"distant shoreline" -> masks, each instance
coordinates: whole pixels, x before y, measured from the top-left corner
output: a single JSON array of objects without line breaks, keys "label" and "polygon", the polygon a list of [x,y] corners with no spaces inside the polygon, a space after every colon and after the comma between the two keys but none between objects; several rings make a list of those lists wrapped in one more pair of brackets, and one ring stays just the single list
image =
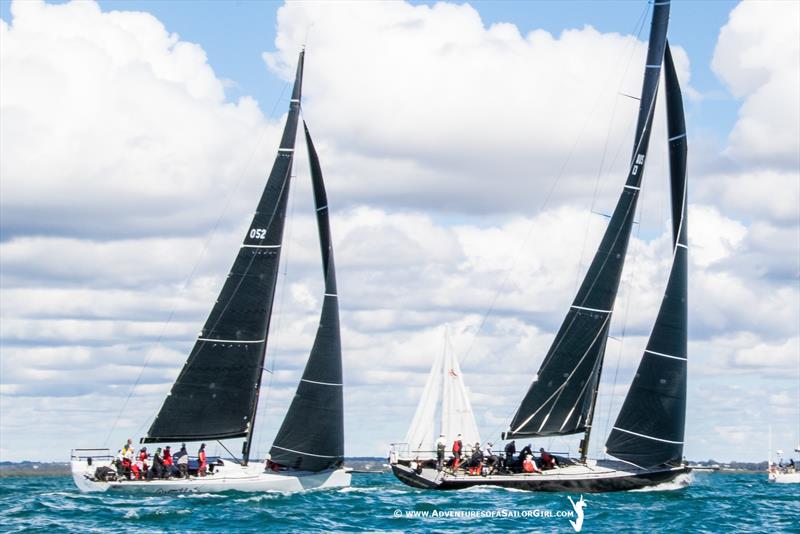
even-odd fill
[{"label": "distant shoreline", "polygon": [[[35,462],[25,461],[23,462],[0,462],[0,478],[25,477],[61,477],[70,475],[69,462]],[[756,463],[733,462],[720,465],[715,462],[691,463],[696,466],[707,467],[715,466],[719,468],[715,471],[697,471],[702,472],[725,474],[751,474],[766,473],[767,467],[766,462]],[[386,459],[378,457],[354,457],[345,459],[345,466],[352,468],[360,472],[370,472],[379,473],[385,471],[384,466]],[[260,462],[260,459],[253,462]]]},{"label": "distant shoreline", "polygon": [[[33,462],[26,461],[22,462],[0,462],[0,479],[4,478],[21,477],[58,477],[70,475],[70,467],[68,462]],[[345,466],[361,471],[374,472],[379,473],[383,471],[383,465],[386,461],[386,458],[373,457],[354,457],[345,459]],[[253,463],[260,462],[262,460],[253,460]]]}]

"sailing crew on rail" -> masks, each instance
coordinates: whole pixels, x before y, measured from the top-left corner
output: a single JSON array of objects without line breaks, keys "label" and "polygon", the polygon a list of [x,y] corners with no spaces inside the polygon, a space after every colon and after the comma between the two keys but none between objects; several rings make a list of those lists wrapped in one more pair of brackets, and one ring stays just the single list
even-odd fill
[{"label": "sailing crew on rail", "polygon": [[505,467],[511,467],[514,463],[514,455],[516,452],[516,447],[515,440],[513,440],[504,447],[505,458]]},{"label": "sailing crew on rail", "polygon": [[539,449],[541,461],[541,469],[553,469],[557,467],[558,463],[556,458],[547,452],[546,452],[544,448]]},{"label": "sailing crew on rail", "polygon": [[476,442],[472,450],[472,454],[470,458],[469,465],[469,474],[472,475],[480,474],[480,471],[482,467],[484,456],[482,451],[480,447],[480,443]]},{"label": "sailing crew on rail", "polygon": [[165,471],[166,478],[171,478],[174,474],[175,469],[171,450],[171,446],[167,445],[164,449],[163,454],[163,463]]},{"label": "sailing crew on rail", "polygon": [[188,469],[188,454],[185,443],[183,443],[178,453],[175,454],[174,458],[178,468],[179,473],[181,478],[189,478]]},{"label": "sailing crew on rail", "polygon": [[147,479],[150,480],[154,478],[160,479],[164,477],[165,472],[162,455],[162,450],[160,447],[156,449],[155,453],[152,458],[152,466],[147,473]]},{"label": "sailing crew on rail", "polygon": [[198,459],[199,463],[198,470],[198,476],[205,476],[207,467],[206,451],[205,450],[206,444],[202,443],[198,452]]},{"label": "sailing crew on rail", "polygon": [[456,439],[453,444],[452,448],[452,452],[454,457],[453,466],[454,471],[458,468],[463,450],[463,443],[461,437],[463,436],[459,433]]},{"label": "sailing crew on rail", "polygon": [[440,435],[436,442],[437,462],[437,470],[441,471],[443,467],[446,445],[446,439],[444,434],[440,434]]}]

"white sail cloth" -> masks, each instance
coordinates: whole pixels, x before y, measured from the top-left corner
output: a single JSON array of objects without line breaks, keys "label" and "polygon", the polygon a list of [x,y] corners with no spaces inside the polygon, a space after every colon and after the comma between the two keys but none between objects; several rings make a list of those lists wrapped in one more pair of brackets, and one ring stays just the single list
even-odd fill
[{"label": "white sail cloth", "polygon": [[[445,439],[448,452],[460,433],[465,452],[481,440],[457,358],[446,341],[444,351],[436,357],[426,383],[424,390],[405,440],[409,448],[409,456],[416,458],[436,458],[437,427]],[[437,426],[437,413],[440,417]]]}]

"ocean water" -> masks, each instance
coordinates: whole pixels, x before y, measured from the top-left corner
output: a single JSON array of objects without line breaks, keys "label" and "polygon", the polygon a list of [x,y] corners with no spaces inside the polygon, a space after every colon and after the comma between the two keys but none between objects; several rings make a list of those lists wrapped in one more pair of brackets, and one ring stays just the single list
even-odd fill
[{"label": "ocean water", "polygon": [[[353,487],[294,494],[247,494],[243,493],[140,496],[132,494],[81,494],[67,477],[0,478],[0,532],[94,533],[99,532],[131,533],[270,532],[505,532],[511,530],[526,532],[576,532],[565,514],[573,510],[567,495],[576,501],[581,495],[534,493],[503,489],[475,488],[454,492],[433,492],[407,488],[389,474],[354,474]],[[697,473],[689,486],[676,490],[674,485],[647,491],[584,495],[585,505],[582,532],[593,533],[683,532],[702,533],[739,532],[800,532],[800,485],[769,485],[764,474]]]}]

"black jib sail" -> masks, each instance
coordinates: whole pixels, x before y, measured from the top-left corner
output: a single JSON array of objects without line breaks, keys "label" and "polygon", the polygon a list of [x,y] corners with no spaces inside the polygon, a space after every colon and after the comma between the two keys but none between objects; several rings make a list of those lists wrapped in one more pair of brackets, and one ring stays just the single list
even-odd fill
[{"label": "black jib sail", "polygon": [[[182,370],[143,441],[148,442],[204,440],[249,437],[256,411],[280,257],[296,134],[299,117],[304,53],[300,53],[289,111],[277,156],[247,234],[213,308]],[[245,463],[249,452],[249,438],[243,449]]]},{"label": "black jib sail", "polygon": [[509,439],[517,437],[566,435],[584,431],[590,426],[609,325],[635,214],[649,141],[668,24],[669,2],[655,2],[654,7],[634,147],[627,180],[598,249],[569,311],[533,382],[516,413],[505,436]]},{"label": "black jib sail", "polygon": [[688,262],[686,197],[687,183],[687,144],[681,91],[670,52],[668,47],[665,54],[665,92],[667,107],[672,205],[674,258],[663,300],[643,356],[627,396],[606,444],[608,454],[635,465],[647,468],[670,463],[680,463],[682,459],[684,435],[687,381],[687,267]]},{"label": "black jib sail", "polygon": [[342,367],[338,300],[327,197],[319,160],[307,127],[304,122],[304,127],[309,156],[321,250],[325,288],[324,298],[319,325],[313,347],[295,395],[270,451],[271,460],[279,465],[307,471],[320,471],[341,465],[344,457],[343,400]]}]

